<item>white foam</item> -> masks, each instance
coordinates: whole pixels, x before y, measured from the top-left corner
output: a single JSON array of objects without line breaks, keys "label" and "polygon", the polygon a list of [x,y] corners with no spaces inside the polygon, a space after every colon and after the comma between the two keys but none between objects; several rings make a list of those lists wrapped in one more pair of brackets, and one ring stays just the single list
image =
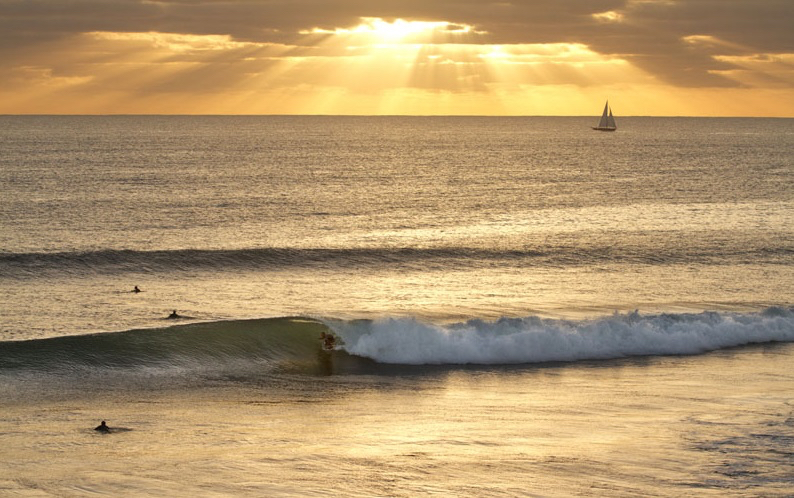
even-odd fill
[{"label": "white foam", "polygon": [[719,313],[642,315],[637,312],[584,321],[542,319],[537,317],[505,318],[493,322],[478,320],[444,326],[421,322],[415,319],[385,319],[373,321],[327,323],[344,341],[344,349],[351,354],[369,358],[382,363],[405,364],[511,364],[617,358],[635,356],[680,354],[696,354],[719,349],[753,343],[794,341],[794,309],[772,308],[759,314]]}]

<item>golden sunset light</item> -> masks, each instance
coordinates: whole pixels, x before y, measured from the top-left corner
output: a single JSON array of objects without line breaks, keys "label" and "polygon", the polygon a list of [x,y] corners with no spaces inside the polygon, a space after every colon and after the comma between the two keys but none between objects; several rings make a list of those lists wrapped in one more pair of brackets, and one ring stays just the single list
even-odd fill
[{"label": "golden sunset light", "polygon": [[790,32],[791,4],[773,1],[719,4],[719,15],[711,15],[706,1],[571,1],[457,3],[444,1],[417,3],[381,2],[365,8],[350,2],[304,2],[287,6],[261,1],[84,1],[65,7],[55,1],[24,2],[5,0],[0,3],[2,65],[0,69],[0,112],[10,114],[48,113],[107,114],[374,114],[579,115],[592,113],[593,103],[617,95],[623,115],[794,116],[794,43]]},{"label": "golden sunset light", "polygon": [[0,496],[456,497],[793,496],[794,282],[794,0],[0,0],[0,479]]}]

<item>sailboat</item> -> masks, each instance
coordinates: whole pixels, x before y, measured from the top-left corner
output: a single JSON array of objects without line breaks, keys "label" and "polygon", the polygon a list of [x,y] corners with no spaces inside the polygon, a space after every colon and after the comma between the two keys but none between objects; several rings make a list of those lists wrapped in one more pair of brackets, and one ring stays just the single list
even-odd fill
[{"label": "sailboat", "polygon": [[615,121],[610,107],[607,100],[600,120],[598,126],[592,128],[593,130],[604,131],[614,131],[617,129]]}]

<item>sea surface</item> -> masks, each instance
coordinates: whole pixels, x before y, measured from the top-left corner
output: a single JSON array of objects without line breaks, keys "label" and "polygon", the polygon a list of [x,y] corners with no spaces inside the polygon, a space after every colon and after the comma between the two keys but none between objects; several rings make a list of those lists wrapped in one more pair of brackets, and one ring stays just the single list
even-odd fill
[{"label": "sea surface", "polygon": [[[51,496],[639,496],[793,496],[794,483],[794,119],[619,118],[616,133],[593,132],[594,117],[0,116],[0,495]],[[320,334],[336,336],[334,350],[323,350]],[[92,430],[107,419],[109,435]]]}]

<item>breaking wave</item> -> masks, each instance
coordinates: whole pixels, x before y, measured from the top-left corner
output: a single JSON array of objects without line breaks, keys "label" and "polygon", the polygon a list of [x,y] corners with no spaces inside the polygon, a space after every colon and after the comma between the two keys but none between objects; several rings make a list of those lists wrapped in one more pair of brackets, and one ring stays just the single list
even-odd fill
[{"label": "breaking wave", "polygon": [[413,319],[391,319],[372,321],[330,323],[331,328],[343,338],[346,352],[383,363],[417,365],[432,364],[469,364],[490,365],[611,359],[638,356],[665,355],[689,355],[754,343],[794,341],[794,313],[791,308],[770,308],[759,314],[718,313],[642,315],[637,312],[586,321],[567,321],[534,317],[518,318],[505,318],[492,322],[477,320],[445,326],[423,323]]},{"label": "breaking wave", "polygon": [[[447,325],[432,324],[409,318],[347,321],[304,318],[283,318],[196,323],[163,328],[23,341],[0,342],[0,375],[28,372],[54,373],[58,375],[81,375],[87,372],[144,372],[148,375],[230,374],[250,379],[275,372],[287,372],[311,374],[392,372],[387,365],[507,365],[613,359],[637,356],[690,355],[753,343],[794,342],[794,308],[775,307],[760,313],[715,313],[642,315],[637,312],[581,321],[536,318],[504,318],[494,321],[475,320]],[[335,351],[323,351],[319,338],[322,332],[335,334],[339,340]]]}]

